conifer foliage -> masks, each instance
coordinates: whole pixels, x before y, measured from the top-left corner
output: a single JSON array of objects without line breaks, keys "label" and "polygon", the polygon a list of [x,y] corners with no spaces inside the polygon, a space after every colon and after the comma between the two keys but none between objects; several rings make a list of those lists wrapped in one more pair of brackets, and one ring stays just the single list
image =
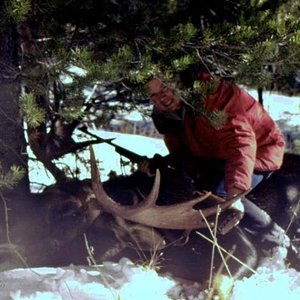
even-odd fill
[{"label": "conifer foliage", "polygon": [[[61,174],[51,162],[52,159],[75,149],[74,142],[70,137],[74,129],[81,121],[98,112],[96,120],[100,120],[99,111],[104,120],[109,110],[116,109],[109,106],[109,102],[116,101],[119,107],[130,109],[147,101],[144,88],[147,79],[159,73],[163,73],[167,81],[173,81],[179,72],[183,72],[192,65],[199,65],[213,75],[219,75],[254,88],[279,90],[284,93],[299,93],[298,79],[300,66],[300,5],[298,1],[290,0],[242,0],[238,1],[224,0],[156,0],[152,1],[140,0],[66,0],[5,0],[0,12],[1,18],[0,24],[2,31],[9,25],[13,30],[9,33],[18,46],[14,51],[18,51],[18,67],[15,71],[15,78],[21,79],[22,93],[19,100],[23,116],[27,121],[30,144],[39,160],[43,161],[53,174]],[[189,88],[177,91],[185,101],[189,102],[198,113],[204,113],[200,100],[206,95],[208,87],[204,85],[191,84]],[[223,120],[222,114],[216,114],[210,118],[218,127],[218,120]],[[59,143],[62,148],[72,144],[70,149],[55,149]],[[129,102],[132,106],[128,108],[125,104]],[[48,154],[56,151],[54,156]],[[69,136],[66,144],[65,136]]]}]

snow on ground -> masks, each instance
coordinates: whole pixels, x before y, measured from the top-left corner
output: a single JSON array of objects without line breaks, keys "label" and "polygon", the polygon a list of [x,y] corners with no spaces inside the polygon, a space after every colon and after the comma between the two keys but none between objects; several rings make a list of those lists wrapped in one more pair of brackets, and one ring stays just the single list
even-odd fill
[{"label": "snow on ground", "polygon": [[[207,295],[198,284],[182,284],[169,277],[160,276],[153,269],[135,266],[128,258],[122,258],[118,263],[106,262],[102,265],[93,267],[79,266],[73,266],[61,268],[48,268],[16,269],[0,273],[0,300],[6,300],[128,300],[207,300]],[[293,269],[277,269],[267,266],[258,269],[257,273],[248,278],[235,282],[232,295],[223,300],[254,300],[273,299],[300,300],[300,273]]]},{"label": "snow on ground", "polygon": [[[129,259],[124,258],[118,263],[105,262],[102,266],[94,267],[79,267],[71,266],[67,268],[54,268],[16,269],[0,273],[0,300],[7,300],[11,299],[18,300],[66,300],[70,299],[79,300],[164,300],[202,300],[207,299],[207,295],[201,290],[199,284],[189,285],[180,284],[170,277],[161,277],[154,270],[135,266]],[[235,282],[232,293],[228,300],[250,300],[275,299],[300,300],[300,273],[293,269],[286,269],[276,261],[270,261],[269,265],[259,268],[256,273],[249,277]],[[114,142],[141,155],[151,157],[156,153],[164,155],[168,152],[160,139],[154,139],[138,136],[113,133],[102,131],[93,131],[93,133],[105,138],[115,137]],[[292,99],[287,97],[272,95],[268,98],[265,94],[265,105],[275,119],[279,120],[284,117],[283,112],[289,112],[300,113],[299,98]],[[125,171],[120,167],[120,156],[114,152],[111,146],[104,144],[94,145],[97,158],[101,161],[102,172],[101,177],[105,181],[110,170],[114,170],[119,174]],[[31,162],[30,179],[37,184],[52,184],[54,179],[35,163]],[[87,169],[71,155],[67,155],[61,162],[73,169],[76,165],[81,171],[80,178],[86,178],[91,177]],[[294,126],[294,118],[291,122]],[[88,155],[87,151],[83,155]]]},{"label": "snow on ground", "polygon": [[[264,106],[274,120],[278,121],[282,121],[282,120],[286,121],[288,126],[292,127],[296,126],[300,126],[300,97],[290,97],[275,93],[265,91],[263,95]],[[247,90],[254,98],[257,98],[257,92],[253,90]],[[300,127],[299,130],[300,132]]]},{"label": "snow on ground", "polygon": [[269,299],[300,300],[300,273],[293,269],[284,269],[273,271],[268,268],[263,268],[258,270],[257,274],[255,274],[249,278],[245,278],[242,280],[236,282],[230,299],[241,300],[258,300]]},{"label": "snow on ground", "polygon": [[[151,158],[156,154],[166,155],[168,152],[166,147],[161,139],[142,136],[138,136],[131,134],[123,134],[115,132],[109,132],[102,130],[88,130],[92,133],[102,138],[107,139],[115,138],[112,142],[129,150],[137,154]],[[96,157],[100,162],[101,174],[101,178],[103,181],[108,179],[109,172],[113,170],[118,174],[128,174],[130,171],[130,166],[122,167],[120,160],[121,158],[119,154],[114,151],[114,147],[105,143],[93,145]],[[38,190],[39,185],[49,185],[54,183],[54,179],[52,175],[43,168],[40,162],[34,161],[29,161],[29,167],[30,171],[29,175],[33,190]],[[90,178],[90,170],[86,168],[86,166],[72,154],[68,154],[61,159],[57,161],[58,166],[62,166],[74,171],[77,167],[80,170],[79,179]],[[89,158],[89,151],[86,150],[79,154],[82,157]],[[81,138],[80,141],[92,139],[88,136],[85,138]],[[29,148],[29,156],[33,156]]]},{"label": "snow on ground", "polygon": [[132,300],[136,299],[151,300],[159,300],[168,299],[167,292],[176,285],[171,279],[159,277],[155,271],[135,267],[129,259],[123,258],[118,264],[114,263],[106,262],[103,266],[95,268],[78,267],[60,268],[38,268],[30,270],[22,269],[17,269],[0,274],[0,283],[2,283],[2,289],[0,286],[0,299],[60,299],[64,300],[73,299],[83,300],[96,299],[100,300],[104,299],[111,300]]}]

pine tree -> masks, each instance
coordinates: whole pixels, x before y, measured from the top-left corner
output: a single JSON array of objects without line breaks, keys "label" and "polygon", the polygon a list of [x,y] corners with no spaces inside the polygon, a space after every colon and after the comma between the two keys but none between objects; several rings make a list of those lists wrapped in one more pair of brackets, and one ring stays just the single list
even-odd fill
[{"label": "pine tree", "polygon": [[[1,34],[7,45],[10,53],[14,53],[13,62],[13,83],[20,87],[20,79],[24,91],[19,99],[18,93],[13,95],[16,104],[19,100],[21,111],[28,125],[29,141],[36,155],[54,175],[61,179],[65,176],[53,163],[52,159],[76,148],[70,136],[72,131],[81,121],[97,111],[101,112],[103,120],[111,108],[106,103],[113,100],[119,102],[119,107],[127,107],[124,103],[130,103],[132,107],[143,106],[147,99],[145,92],[145,82],[152,76],[162,72],[167,81],[173,81],[179,72],[183,72],[193,64],[200,65],[213,75],[226,77],[240,84],[263,90],[279,90],[284,93],[299,93],[294,84],[295,73],[299,70],[300,58],[299,48],[300,40],[299,19],[300,9],[298,1],[288,0],[243,0],[237,1],[221,0],[162,0],[158,1],[70,0],[66,1],[54,0],[6,0],[1,12]],[[222,113],[207,115],[201,104],[201,99],[207,95],[210,86],[192,84],[190,88],[177,91],[183,99],[193,106],[196,112],[206,114],[216,125],[224,119]],[[54,147],[53,139],[75,147],[61,151]],[[86,87],[94,87],[98,92],[87,95],[83,94]],[[4,106],[5,95],[1,95],[1,106]],[[2,90],[8,90],[9,86],[4,86]],[[20,52],[17,56],[17,45]]]},{"label": "pine tree", "polygon": [[0,120],[0,152],[1,156],[0,165],[0,196],[2,196],[2,191],[17,186],[24,192],[29,191],[29,181],[27,173],[27,159],[25,142],[22,121],[19,109],[19,98],[21,90],[21,86],[20,75],[18,67],[16,32],[12,22],[4,22],[4,13],[3,10],[0,14],[1,23],[0,26],[0,96],[1,103],[0,112],[1,115]]}]

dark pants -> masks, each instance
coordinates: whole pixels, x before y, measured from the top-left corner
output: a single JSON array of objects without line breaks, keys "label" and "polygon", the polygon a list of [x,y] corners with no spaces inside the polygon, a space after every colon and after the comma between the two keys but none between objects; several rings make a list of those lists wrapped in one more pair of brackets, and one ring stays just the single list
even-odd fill
[{"label": "dark pants", "polygon": [[[282,228],[274,222],[268,214],[256,205],[245,197],[243,197],[242,202],[244,206],[245,212],[244,216],[240,223],[241,227],[246,230],[261,247],[266,249],[270,249],[276,246],[289,246],[289,240]],[[207,190],[212,192],[226,199],[227,194],[224,188],[224,176],[222,172],[216,173],[212,172],[213,168],[210,168],[205,170],[201,170],[197,175],[195,182],[197,190]],[[272,172],[255,172],[252,177],[251,189],[254,189],[259,184],[271,176]]]}]

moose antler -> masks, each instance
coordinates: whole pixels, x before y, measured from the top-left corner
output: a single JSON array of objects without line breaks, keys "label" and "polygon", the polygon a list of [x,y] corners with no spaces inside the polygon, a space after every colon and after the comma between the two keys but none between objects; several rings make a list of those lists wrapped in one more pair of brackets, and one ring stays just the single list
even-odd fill
[{"label": "moose antler", "polygon": [[[157,228],[170,229],[185,229],[189,230],[208,227],[202,216],[207,217],[217,214],[218,209],[224,210],[233,204],[238,199],[234,198],[225,202],[225,200],[212,194],[211,192],[199,193],[200,196],[192,200],[187,201],[170,205],[160,206],[156,205],[156,201],[158,196],[160,184],[160,171],[157,169],[153,186],[151,191],[144,201],[132,206],[122,206],[109,197],[102,186],[98,169],[96,165],[94,152],[92,146],[90,146],[91,173],[92,177],[92,187],[99,205],[107,212],[117,215],[127,220]],[[202,215],[198,209],[194,209],[195,205],[210,197],[212,197],[219,203],[216,205],[202,210]]]}]

